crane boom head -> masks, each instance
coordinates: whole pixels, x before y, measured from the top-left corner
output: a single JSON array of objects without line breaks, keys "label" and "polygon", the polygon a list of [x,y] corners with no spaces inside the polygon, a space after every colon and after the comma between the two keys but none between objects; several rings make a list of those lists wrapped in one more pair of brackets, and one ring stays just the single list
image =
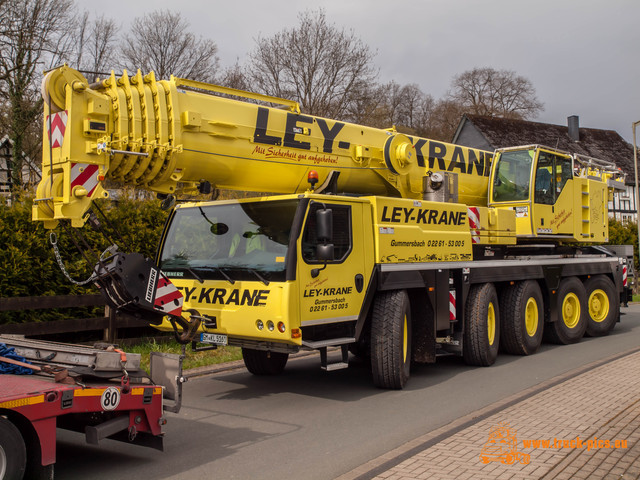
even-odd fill
[{"label": "crane boom head", "polygon": [[458,175],[458,201],[472,205],[485,205],[492,153],[400,134],[394,129],[384,130],[301,114],[297,102],[176,78],[158,81],[153,73],[116,76],[114,72],[107,78],[90,85],[82,74],[65,65],[49,72],[43,80],[44,120],[42,180],[38,187],[33,217],[52,229],[62,219],[70,220],[73,226],[82,226],[85,214],[93,200],[110,196],[104,182],[116,186],[127,185],[164,194],[197,193],[199,184],[210,184],[218,188],[279,193],[302,193],[310,189],[306,181],[311,170],[317,171],[320,186],[335,172],[340,172],[336,187],[339,192],[421,199],[429,176],[436,171],[452,171]]}]

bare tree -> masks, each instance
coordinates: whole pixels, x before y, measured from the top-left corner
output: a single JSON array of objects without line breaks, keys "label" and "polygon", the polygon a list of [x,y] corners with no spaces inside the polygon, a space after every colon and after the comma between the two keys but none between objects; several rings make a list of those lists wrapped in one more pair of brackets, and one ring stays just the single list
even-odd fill
[{"label": "bare tree", "polygon": [[[7,106],[7,127],[9,136],[13,143],[13,155],[9,167],[9,182],[12,187],[16,187],[21,177],[23,153],[27,147],[27,139],[32,137],[26,133],[31,129],[38,132],[41,128],[33,128],[42,112],[42,105],[39,93],[39,78],[44,66],[60,56],[68,34],[72,0],[7,0],[0,4],[2,11],[2,26],[0,30],[0,96]],[[35,138],[40,138],[36,133]]]},{"label": "bare tree", "polygon": [[73,33],[73,39],[74,53],[73,64],[92,78],[101,72],[107,72],[115,66],[117,57],[115,43],[119,29],[115,21],[102,15],[91,20],[88,12],[84,12],[77,18],[75,31]]},{"label": "bare tree", "polygon": [[424,136],[428,134],[432,120],[433,111],[435,107],[435,101],[431,95],[423,93],[417,84],[408,84],[401,89],[402,101],[400,107],[401,122],[400,123],[404,125],[417,135]]},{"label": "bare tree", "polygon": [[207,82],[212,82],[217,74],[219,61],[217,55],[218,48],[212,40],[195,37],[190,31],[190,26],[180,13],[161,10],[152,12],[142,17],[135,18],[129,33],[126,37],[122,51],[122,62],[124,67],[132,70],[138,68],[146,72],[153,70],[158,78],[167,78],[171,75]]},{"label": "bare tree", "polygon": [[474,114],[520,119],[529,118],[535,118],[543,109],[543,104],[537,99],[535,90],[531,82],[524,77],[518,76],[515,72],[506,70],[496,70],[492,68],[475,68],[454,77],[451,85],[451,89],[447,99],[458,103],[468,111]]},{"label": "bare tree", "polygon": [[348,102],[345,114],[339,119],[377,128],[388,128],[392,126],[388,119],[388,112],[386,104],[386,85],[381,85],[373,83]]},{"label": "bare tree", "polygon": [[246,91],[251,90],[247,76],[240,65],[237,59],[236,62],[233,66],[225,68],[220,76],[219,81],[220,85],[227,87]]},{"label": "bare tree", "polygon": [[393,126],[400,132],[412,135],[425,136],[432,130],[431,125],[435,102],[431,95],[426,94],[415,84],[408,84],[403,86],[394,81],[370,88],[371,94],[356,104],[356,109],[359,114],[353,121],[378,128],[389,128]]},{"label": "bare tree", "polygon": [[393,125],[398,126],[401,122],[402,87],[403,87],[395,81],[392,81],[382,87],[383,101],[381,108],[382,109],[387,128]]},{"label": "bare tree", "polygon": [[434,101],[432,97],[421,90],[417,84],[409,84],[402,86],[393,81],[383,86],[384,98],[384,104],[386,111],[386,120],[388,125],[395,125],[398,130],[402,132],[423,136],[429,129],[429,124],[432,111],[434,107]]},{"label": "bare tree", "polygon": [[435,105],[432,112],[428,130],[425,136],[431,139],[449,142],[451,141],[462,116],[466,112],[465,107],[456,101],[447,99],[439,100]]},{"label": "bare tree", "polygon": [[322,9],[315,11],[307,11],[299,14],[299,26],[283,30],[268,38],[258,38],[256,47],[250,54],[249,77],[252,84],[266,94],[293,99],[299,102],[306,113],[333,118],[346,119],[350,111],[354,112],[353,105],[364,100],[370,92],[370,86],[375,84],[377,73],[371,64],[374,55],[366,45],[351,31],[346,31],[328,23],[324,11]]}]

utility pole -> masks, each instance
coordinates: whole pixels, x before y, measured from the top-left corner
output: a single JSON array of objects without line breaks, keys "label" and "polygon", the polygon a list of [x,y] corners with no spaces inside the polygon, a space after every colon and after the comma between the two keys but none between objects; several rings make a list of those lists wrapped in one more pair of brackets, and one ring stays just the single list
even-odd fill
[{"label": "utility pole", "polygon": [[[639,123],[640,125],[640,120],[632,123],[633,138],[634,160],[635,186],[634,185],[635,194],[634,198],[636,213],[636,220],[638,232],[638,242],[640,242],[640,190],[638,182],[638,162],[637,153],[636,132],[636,128]],[[639,256],[640,254],[640,243],[639,246]]]}]

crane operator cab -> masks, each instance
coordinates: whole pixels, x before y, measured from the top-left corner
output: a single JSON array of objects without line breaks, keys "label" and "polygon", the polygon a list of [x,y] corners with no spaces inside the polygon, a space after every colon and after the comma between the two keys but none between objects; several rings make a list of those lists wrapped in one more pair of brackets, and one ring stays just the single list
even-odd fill
[{"label": "crane operator cab", "polygon": [[520,238],[528,238],[574,241],[606,236],[606,204],[608,200],[607,187],[608,169],[601,165],[593,165],[580,159],[576,156],[550,148],[536,145],[497,150],[494,167],[490,181],[489,206],[515,210],[517,235]]}]

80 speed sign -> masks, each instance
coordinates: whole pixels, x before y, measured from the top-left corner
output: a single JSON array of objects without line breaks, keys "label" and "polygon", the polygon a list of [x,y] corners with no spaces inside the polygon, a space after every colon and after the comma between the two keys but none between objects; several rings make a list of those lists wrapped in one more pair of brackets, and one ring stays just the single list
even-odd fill
[{"label": "80 speed sign", "polygon": [[101,397],[101,406],[103,410],[108,411],[113,410],[118,407],[120,400],[120,390],[115,387],[108,387],[103,393]]}]

